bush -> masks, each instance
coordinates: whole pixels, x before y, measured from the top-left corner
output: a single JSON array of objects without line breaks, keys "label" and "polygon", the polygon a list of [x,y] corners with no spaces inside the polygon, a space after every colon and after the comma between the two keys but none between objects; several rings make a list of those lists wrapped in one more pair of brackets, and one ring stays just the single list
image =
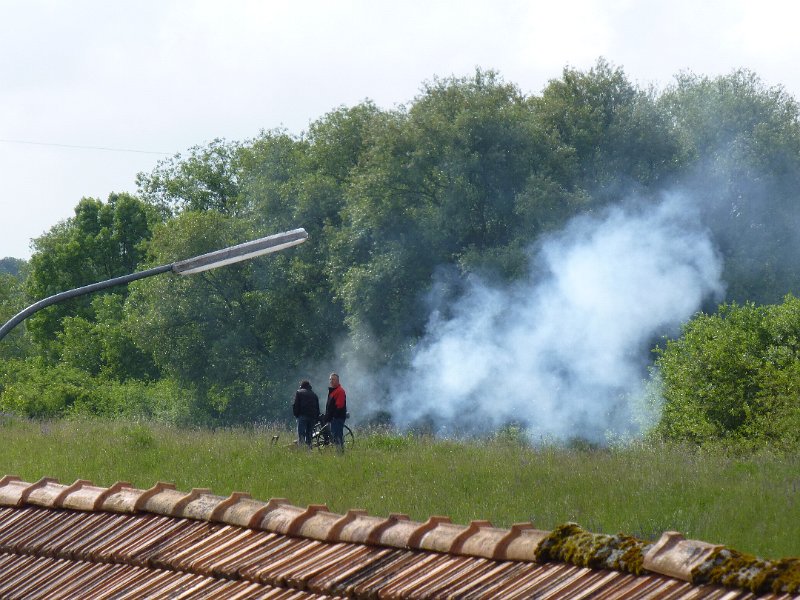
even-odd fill
[{"label": "bush", "polygon": [[795,446],[800,438],[800,301],[789,294],[781,305],[758,306],[749,303],[741,306],[735,304],[723,305],[715,315],[701,314],[685,325],[680,338],[668,341],[665,347],[657,350],[656,366],[663,381],[664,408],[656,430],[663,438],[701,443],[710,440],[737,439],[758,445],[766,443],[788,447]]},{"label": "bush", "polygon": [[173,380],[165,379],[154,382],[131,380],[123,382],[92,376],[83,370],[61,363],[49,365],[40,359],[6,361],[0,365],[0,373],[3,382],[0,386],[0,410],[34,418],[54,418],[66,416],[101,416],[106,417],[145,418],[164,423],[186,425],[192,422],[192,401],[195,395],[193,391],[183,388]]},{"label": "bush", "polygon": [[80,406],[92,404],[92,399],[97,391],[97,383],[84,372],[72,367],[64,366],[48,366],[40,359],[11,360],[3,364],[3,382],[0,398],[0,406],[3,410],[31,417],[54,417],[66,415],[76,405]]}]

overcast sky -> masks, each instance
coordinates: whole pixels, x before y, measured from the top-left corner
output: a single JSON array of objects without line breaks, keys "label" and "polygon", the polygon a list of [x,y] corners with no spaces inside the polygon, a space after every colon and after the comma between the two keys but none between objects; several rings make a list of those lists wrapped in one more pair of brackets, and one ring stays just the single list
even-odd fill
[{"label": "overcast sky", "polygon": [[537,94],[567,66],[589,70],[601,56],[622,69],[633,82],[663,88],[682,70],[715,77],[741,67],[755,71],[767,85],[781,85],[800,99],[800,35],[800,3],[789,0],[526,0],[407,0],[392,3],[379,0],[62,0],[0,0],[0,257],[30,258],[30,241],[69,216],[82,196],[107,199],[109,192],[135,192],[135,174],[150,171],[160,159],[219,138],[245,141],[265,129],[283,127],[298,135],[328,111],[370,99],[385,109],[409,103],[433,76],[468,76],[478,67],[495,70],[527,94]]}]

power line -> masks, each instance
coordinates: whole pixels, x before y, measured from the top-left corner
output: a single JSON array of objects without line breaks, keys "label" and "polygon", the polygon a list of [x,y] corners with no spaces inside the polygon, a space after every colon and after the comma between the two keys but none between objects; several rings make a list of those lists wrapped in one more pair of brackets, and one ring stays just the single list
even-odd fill
[{"label": "power line", "polygon": [[124,152],[148,154],[169,155],[173,153],[155,151],[106,147],[100,146],[78,145],[47,142],[40,142],[20,140],[0,139],[0,143],[34,145],[66,148],[96,150],[118,152]]}]

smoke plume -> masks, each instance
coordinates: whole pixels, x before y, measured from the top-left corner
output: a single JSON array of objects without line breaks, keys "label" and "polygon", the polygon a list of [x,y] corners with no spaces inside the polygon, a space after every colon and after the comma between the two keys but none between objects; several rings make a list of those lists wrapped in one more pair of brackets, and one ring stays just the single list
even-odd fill
[{"label": "smoke plume", "polygon": [[674,332],[700,308],[704,300],[722,297],[721,261],[706,230],[700,226],[687,196],[667,193],[656,203],[610,207],[603,214],[577,217],[563,230],[531,249],[531,268],[527,279],[510,287],[498,287],[476,277],[468,283],[467,290],[446,313],[434,312],[407,370],[391,383],[389,408],[393,423],[403,428],[425,424],[438,432],[484,432],[513,422],[522,425],[532,439],[565,440],[577,438],[601,442],[606,435],[636,433],[632,410],[642,392],[654,340]]}]

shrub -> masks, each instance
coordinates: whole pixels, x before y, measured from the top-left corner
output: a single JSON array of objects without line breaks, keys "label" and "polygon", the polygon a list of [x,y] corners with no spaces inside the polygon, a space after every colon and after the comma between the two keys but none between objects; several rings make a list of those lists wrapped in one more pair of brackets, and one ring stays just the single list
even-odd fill
[{"label": "shrub", "polygon": [[0,386],[0,410],[35,418],[53,418],[65,416],[90,416],[144,418],[164,423],[184,425],[193,423],[192,405],[195,394],[193,390],[184,388],[173,380],[165,379],[154,382],[130,380],[124,382],[92,376],[83,370],[61,363],[49,365],[40,359],[11,360],[0,364],[0,373],[3,382]]},{"label": "shrub", "polygon": [[793,447],[800,438],[800,301],[789,294],[781,305],[759,306],[750,303],[740,306],[733,304],[721,306],[716,315],[701,314],[685,325],[680,338],[668,341],[665,347],[657,350],[656,366],[663,381],[664,408],[656,430],[664,438],[702,443],[709,440],[737,439],[758,445],[765,443]]}]

